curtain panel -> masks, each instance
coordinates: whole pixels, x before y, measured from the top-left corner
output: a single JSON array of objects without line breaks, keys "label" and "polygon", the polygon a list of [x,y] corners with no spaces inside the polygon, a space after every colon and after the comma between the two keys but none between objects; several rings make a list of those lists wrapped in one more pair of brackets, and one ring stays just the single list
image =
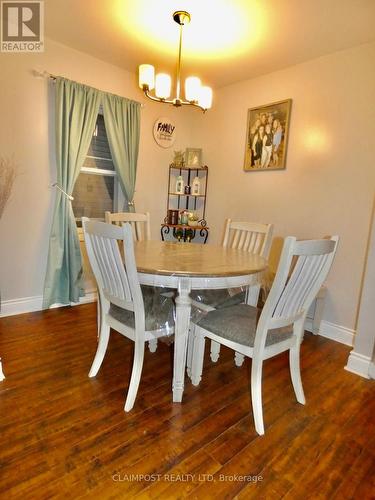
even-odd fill
[{"label": "curtain panel", "polygon": [[133,101],[111,94],[103,93],[102,102],[105,125],[112,157],[121,188],[125,198],[125,204],[124,211],[135,212],[133,196],[135,189],[140,133],[140,103]]},{"label": "curtain panel", "polygon": [[[88,150],[93,133],[100,105],[101,94],[98,90],[58,77],[55,83],[55,113],[57,184],[67,193],[71,194]],[[76,224],[70,199],[56,188],[56,198],[49,245],[48,259],[43,298],[43,308],[47,308],[56,303],[67,304],[79,301],[79,297],[84,296],[82,276],[82,261]]]},{"label": "curtain panel", "polygon": [[[57,76],[55,84],[55,115],[57,184],[65,193],[71,194],[88,151],[100,107],[102,103],[106,130],[112,157],[121,188],[125,198],[125,211],[134,211],[134,196],[140,133],[140,103],[95,89]],[[80,297],[84,296],[81,252],[75,219],[70,199],[57,188],[50,239],[42,308],[47,308],[56,303],[63,304],[78,302]]]}]

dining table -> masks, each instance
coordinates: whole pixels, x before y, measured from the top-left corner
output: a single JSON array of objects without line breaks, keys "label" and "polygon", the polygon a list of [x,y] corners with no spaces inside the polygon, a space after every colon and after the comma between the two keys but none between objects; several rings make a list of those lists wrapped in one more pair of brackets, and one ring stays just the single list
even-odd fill
[{"label": "dining table", "polygon": [[[258,255],[242,250],[209,244],[170,242],[147,240],[135,242],[135,254],[138,274],[140,283],[144,285],[176,289],[177,295],[175,300],[176,308],[172,392],[173,390],[173,402],[181,402],[183,396],[186,361],[187,343],[189,332],[192,300],[189,293],[193,290],[224,289],[243,287],[250,287],[247,303],[255,306],[258,296],[258,290],[256,286],[259,282],[259,274],[267,268],[267,260]],[[251,289],[256,291],[252,298]]]}]

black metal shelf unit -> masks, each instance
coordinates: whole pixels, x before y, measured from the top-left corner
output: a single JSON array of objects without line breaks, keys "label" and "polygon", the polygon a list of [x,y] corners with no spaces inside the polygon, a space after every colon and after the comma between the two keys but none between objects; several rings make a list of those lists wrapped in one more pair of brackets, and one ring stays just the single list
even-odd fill
[{"label": "black metal shelf unit", "polygon": [[[172,209],[180,211],[184,210],[196,212],[199,219],[197,225],[193,226],[181,224],[169,224],[167,215],[161,227],[161,236],[163,241],[165,235],[169,234],[171,230],[174,237],[179,240],[190,241],[194,239],[197,233],[204,239],[204,244],[207,241],[209,229],[205,219],[208,176],[208,166],[198,167],[176,166],[172,163],[169,168],[167,203],[167,212]],[[185,186],[190,186],[193,181],[194,177],[199,177],[202,188],[202,194],[196,195],[189,193],[180,194],[175,192],[175,183],[178,175],[182,175]]]}]

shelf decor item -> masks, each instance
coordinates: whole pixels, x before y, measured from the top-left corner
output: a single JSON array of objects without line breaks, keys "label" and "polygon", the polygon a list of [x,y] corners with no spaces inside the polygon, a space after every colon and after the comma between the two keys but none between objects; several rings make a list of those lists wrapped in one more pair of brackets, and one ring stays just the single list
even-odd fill
[{"label": "shelf decor item", "polygon": [[199,225],[199,216],[197,214],[193,213],[192,213],[189,215],[188,224],[190,227],[195,227]]},{"label": "shelf decor item", "polygon": [[198,176],[196,176],[193,181],[192,188],[192,194],[195,195],[199,195],[200,193],[200,181]]},{"label": "shelf decor item", "polygon": [[200,167],[202,163],[202,149],[192,148],[187,148],[185,152],[185,163],[187,167],[194,168]]},{"label": "shelf decor item", "polygon": [[174,151],[174,156],[173,160],[172,165],[179,168],[182,167],[184,167],[184,152],[182,151]]},{"label": "shelf decor item", "polygon": [[183,179],[181,175],[180,174],[177,178],[176,184],[176,188],[175,192],[178,194],[184,194],[184,183]]},{"label": "shelf decor item", "polygon": [[171,225],[178,225],[179,219],[179,210],[177,210],[169,209],[167,213],[167,223]]},{"label": "shelf decor item", "polygon": [[179,241],[184,242],[190,242],[198,235],[203,239],[203,243],[206,243],[209,231],[205,217],[208,174],[208,166],[202,166],[191,167],[187,166],[177,166],[174,161],[169,167],[168,189],[167,202],[167,215],[161,225],[161,237],[164,242],[165,236],[170,234]]},{"label": "shelf decor item", "polygon": [[[171,92],[171,78],[168,74],[160,73],[155,76],[155,67],[149,64],[143,64],[139,66],[139,86],[143,91],[145,96],[150,99],[157,102],[170,104],[176,107],[180,107],[184,105],[194,106],[199,108],[204,112],[212,106],[212,89],[206,86],[202,86],[199,78],[194,76],[188,77],[185,81],[185,101],[181,96],[181,64],[182,42],[182,36],[183,26],[189,23],[191,18],[190,14],[185,11],[177,11],[173,13],[173,19],[179,26],[179,47],[177,68],[176,81],[176,93],[174,99],[169,99]],[[155,88],[154,95],[149,92]]]},{"label": "shelf decor item", "polygon": [[291,105],[292,99],[285,100],[254,108],[248,110],[248,117],[246,139],[245,150],[244,171],[250,171],[279,170],[286,168],[286,157]]},{"label": "shelf decor item", "polygon": [[188,224],[189,217],[189,213],[186,211],[182,211],[181,216],[181,224],[184,225]]}]

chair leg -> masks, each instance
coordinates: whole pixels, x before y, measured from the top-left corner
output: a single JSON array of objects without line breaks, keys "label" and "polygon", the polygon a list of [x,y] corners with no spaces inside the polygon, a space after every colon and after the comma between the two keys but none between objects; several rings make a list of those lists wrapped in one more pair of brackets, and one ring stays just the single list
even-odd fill
[{"label": "chair leg", "polygon": [[157,349],[157,340],[156,338],[148,341],[148,344],[149,350],[151,353],[155,353]]},{"label": "chair leg", "polygon": [[263,413],[262,408],[262,367],[263,359],[252,359],[251,378],[251,390],[252,404],[255,426],[256,431],[259,435],[263,435],[264,433]]},{"label": "chair leg", "polygon": [[143,366],[144,352],[144,341],[139,342],[135,341],[134,356],[132,372],[126,400],[125,404],[124,411],[129,412],[133,408],[135,400],[138,390],[140,379]]},{"label": "chair leg", "polygon": [[220,353],[220,343],[217,342],[213,340],[211,340],[211,348],[210,353],[211,361],[215,363],[216,362],[218,361]]},{"label": "chair leg", "polygon": [[192,359],[191,378],[192,384],[195,386],[199,385],[202,377],[203,366],[204,356],[205,342],[205,338],[202,334],[198,334],[196,330],[194,331],[193,352]]},{"label": "chair leg", "polygon": [[89,372],[89,377],[95,377],[100,368],[106,352],[108,344],[110,332],[110,328],[108,324],[106,324],[105,318],[109,308],[109,302],[102,296],[98,290],[97,311],[98,335],[98,344],[96,354]]},{"label": "chair leg", "polygon": [[104,324],[103,314],[102,317],[102,323],[100,331],[98,345],[96,353],[91,368],[89,372],[89,377],[95,377],[100,368],[106,352],[108,344],[110,332],[110,328],[108,324]]},{"label": "chair leg", "polygon": [[97,291],[97,327],[98,331],[97,335],[99,339],[100,334],[101,324],[102,313],[101,308],[102,307],[101,303],[101,299],[99,291]]},{"label": "chair leg", "polygon": [[297,401],[301,404],[305,404],[306,402],[303,389],[301,377],[300,366],[300,342],[297,342],[296,345],[289,350],[289,356],[290,372],[293,386]]},{"label": "chair leg", "polygon": [[235,353],[235,358],[234,356],[235,364],[237,367],[241,367],[244,361],[245,356],[240,353],[236,352]]},{"label": "chair leg", "polygon": [[186,370],[188,375],[191,380],[192,361],[193,357],[194,336],[194,325],[190,324],[188,337],[187,346],[187,351]]}]

